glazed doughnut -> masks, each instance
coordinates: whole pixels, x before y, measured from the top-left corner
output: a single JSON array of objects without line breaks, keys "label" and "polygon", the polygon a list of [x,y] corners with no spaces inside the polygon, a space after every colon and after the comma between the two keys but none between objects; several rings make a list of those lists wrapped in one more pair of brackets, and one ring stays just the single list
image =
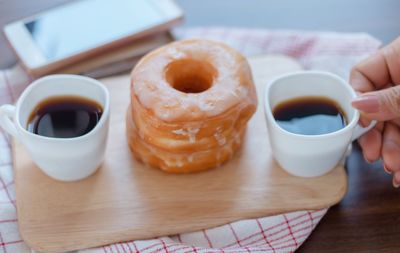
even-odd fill
[{"label": "glazed doughnut", "polygon": [[169,172],[184,173],[204,170],[218,166],[231,158],[242,142],[247,123],[256,110],[257,104],[256,92],[248,62],[240,53],[224,44],[207,40],[185,40],[172,43],[156,50],[143,57],[133,70],[131,74],[131,104],[127,112],[127,137],[130,148],[135,156],[145,163]]},{"label": "glazed doughnut", "polygon": [[228,142],[221,146],[217,146],[206,150],[194,152],[171,152],[151,145],[146,142],[138,135],[136,127],[130,112],[127,117],[127,133],[129,141],[129,146],[136,158],[146,164],[163,170],[172,173],[186,173],[200,171],[218,166],[232,157],[233,153],[239,148],[242,140],[245,129],[242,129],[241,132],[237,132],[234,138],[230,139]]}]

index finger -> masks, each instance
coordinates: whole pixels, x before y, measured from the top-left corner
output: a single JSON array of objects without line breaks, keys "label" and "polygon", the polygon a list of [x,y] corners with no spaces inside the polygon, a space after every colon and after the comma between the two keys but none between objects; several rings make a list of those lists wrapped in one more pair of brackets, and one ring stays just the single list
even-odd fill
[{"label": "index finger", "polygon": [[400,83],[400,37],[390,44],[380,49],[377,53],[361,62],[354,67],[351,72],[350,79],[351,84],[355,90],[362,93],[381,89],[391,82]]}]

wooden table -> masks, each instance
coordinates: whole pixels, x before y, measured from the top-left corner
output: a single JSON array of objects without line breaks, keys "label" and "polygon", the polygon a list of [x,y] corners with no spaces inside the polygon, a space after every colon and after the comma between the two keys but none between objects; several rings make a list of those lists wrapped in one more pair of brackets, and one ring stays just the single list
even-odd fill
[{"label": "wooden table", "polygon": [[[199,1],[193,0],[179,0],[186,12],[187,20],[185,26],[204,25],[220,25],[254,27],[317,30],[333,30],[343,32],[355,32],[362,31],[367,32],[387,43],[392,40],[400,34],[400,0],[376,0],[372,1],[358,0],[347,1],[343,0],[330,1],[310,0],[295,1],[283,0],[226,0],[222,1],[206,0]],[[391,177],[384,172],[380,162],[369,164],[365,163],[357,145],[346,163],[349,176],[349,192],[341,203],[331,208],[316,229],[298,252],[400,252],[400,191],[393,188],[391,184]],[[67,1],[68,0],[38,0],[34,1],[12,0],[0,0],[0,26],[12,21]],[[0,68],[11,65],[15,60],[8,48],[3,37],[0,37]]]}]

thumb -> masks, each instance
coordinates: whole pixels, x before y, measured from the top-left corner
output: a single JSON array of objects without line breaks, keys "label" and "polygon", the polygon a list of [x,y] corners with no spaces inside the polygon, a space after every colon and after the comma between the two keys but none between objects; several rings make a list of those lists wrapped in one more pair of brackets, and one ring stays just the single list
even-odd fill
[{"label": "thumb", "polygon": [[370,119],[381,121],[391,120],[400,117],[400,86],[394,86],[394,87],[372,92],[367,92],[356,98],[352,102],[352,106],[357,109],[360,110],[363,115],[364,116]]}]

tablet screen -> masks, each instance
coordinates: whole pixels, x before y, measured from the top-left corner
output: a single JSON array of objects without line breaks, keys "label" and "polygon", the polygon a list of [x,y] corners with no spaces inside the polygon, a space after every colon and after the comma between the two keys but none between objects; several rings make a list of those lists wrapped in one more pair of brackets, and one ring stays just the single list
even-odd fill
[{"label": "tablet screen", "polygon": [[44,55],[49,60],[57,60],[103,45],[132,34],[145,30],[145,29],[163,22],[165,18],[161,9],[151,1],[143,0],[82,0],[54,9],[38,17],[34,20],[25,24],[32,37]]}]

